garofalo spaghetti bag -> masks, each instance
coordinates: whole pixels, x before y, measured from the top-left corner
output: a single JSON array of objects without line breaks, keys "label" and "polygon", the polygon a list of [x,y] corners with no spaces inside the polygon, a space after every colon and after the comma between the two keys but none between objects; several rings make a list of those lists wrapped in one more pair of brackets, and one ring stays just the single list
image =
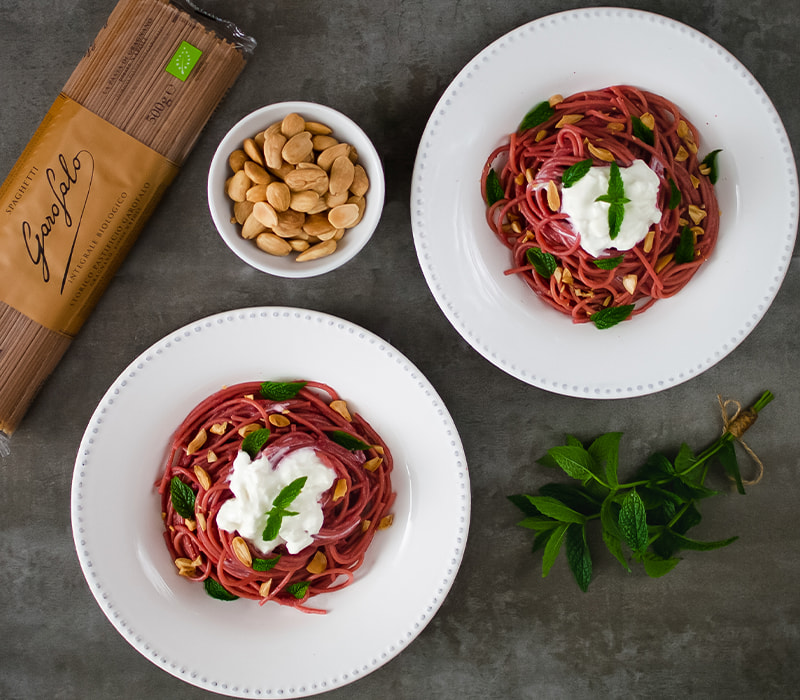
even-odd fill
[{"label": "garofalo spaghetti bag", "polygon": [[238,77],[256,44],[230,23],[204,13],[186,0],[120,0],[88,51],[80,61],[0,189],[0,452],[7,448],[6,441],[97,302],[163,194],[185,160],[215,108]]}]

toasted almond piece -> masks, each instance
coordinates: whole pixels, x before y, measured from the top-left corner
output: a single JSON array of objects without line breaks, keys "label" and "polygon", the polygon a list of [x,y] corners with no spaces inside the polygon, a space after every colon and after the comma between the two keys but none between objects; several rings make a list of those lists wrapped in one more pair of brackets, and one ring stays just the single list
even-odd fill
[{"label": "toasted almond piece", "polygon": [[245,163],[248,159],[247,154],[241,149],[235,149],[229,156],[228,163],[233,173],[237,172],[243,168]]},{"label": "toasted almond piece", "polygon": [[335,502],[343,498],[347,491],[347,482],[345,478],[341,478],[337,480],[332,498],[334,502]]},{"label": "toasted almond piece", "polygon": [[200,465],[196,465],[192,468],[199,483],[203,489],[207,490],[211,487],[211,482],[209,474]]},{"label": "toasted almond piece", "polygon": [[228,181],[227,192],[229,198],[235,202],[241,202],[246,200],[246,192],[253,185],[243,169],[236,172]]},{"label": "toasted almond piece", "polygon": [[195,519],[191,518],[185,518],[184,523],[188,530],[193,532],[194,531],[195,531],[197,527],[197,523]]},{"label": "toasted almond piece", "polygon": [[292,247],[284,238],[272,232],[265,231],[256,237],[256,244],[259,249],[271,255],[282,257],[287,255],[292,252]]},{"label": "toasted almond piece", "polygon": [[327,556],[320,550],[317,551],[311,561],[307,564],[306,568],[309,573],[316,574],[322,574],[327,568]]},{"label": "toasted almond piece", "polygon": [[652,113],[646,112],[640,116],[640,120],[644,126],[651,130],[655,129],[655,119]]},{"label": "toasted almond piece", "polygon": [[587,145],[587,147],[592,156],[602,161],[611,163],[615,161],[614,155],[607,149],[600,147],[596,146],[590,142]]},{"label": "toasted almond piece", "polygon": [[338,156],[331,165],[329,183],[328,190],[334,195],[348,192],[353,182],[355,171],[353,162],[346,156]]},{"label": "toasted almond piece", "polygon": [[676,152],[674,158],[675,162],[685,162],[689,158],[689,154],[685,147],[681,145]]},{"label": "toasted almond piece", "polygon": [[548,102],[551,107],[553,107],[558,104],[564,101],[563,95],[559,94],[554,94],[549,98]]},{"label": "toasted almond piece", "polygon": [[553,273],[553,276],[558,284],[562,284],[563,274],[564,270],[561,266],[557,266]]},{"label": "toasted almond piece", "polygon": [[560,195],[556,183],[551,179],[547,184],[547,200],[549,208],[554,212],[558,212],[561,207]]},{"label": "toasted almond piece", "polygon": [[281,168],[284,162],[282,151],[288,139],[279,131],[267,129],[265,133],[265,141],[264,145],[265,163],[268,168],[277,170]]},{"label": "toasted almond piece", "polygon": [[342,155],[349,156],[353,148],[349,144],[342,142],[328,148],[322,151],[317,158],[317,165],[327,171],[329,171],[335,159]]},{"label": "toasted almond piece", "polygon": [[261,429],[262,425],[257,422],[253,422],[240,427],[238,430],[238,434],[243,438],[247,437],[247,435],[251,434],[257,430]]},{"label": "toasted almond piece", "polygon": [[366,519],[362,521],[361,526],[361,532],[365,532],[369,529],[371,524],[371,520],[367,519]]},{"label": "toasted almond piece", "polygon": [[[698,171],[703,175],[709,175],[711,172],[711,167],[706,164],[702,164],[698,167]],[[695,179],[698,179],[693,176],[691,176]],[[697,187],[697,185],[694,186]],[[698,182],[699,184],[699,179]]]},{"label": "toasted almond piece", "polygon": [[613,133],[623,131],[625,128],[625,124],[621,122],[612,122],[614,121],[608,123],[606,127],[609,131]]},{"label": "toasted almond piece", "polygon": [[658,258],[654,267],[656,273],[660,273],[673,258],[674,257],[673,253],[668,253]]},{"label": "toasted almond piece", "polygon": [[705,232],[703,228],[699,226],[694,226],[690,228],[690,229],[694,235],[694,242],[696,243],[699,236],[703,236]]},{"label": "toasted almond piece", "polygon": [[313,152],[313,147],[310,133],[306,131],[302,131],[288,139],[281,152],[282,158],[289,163],[295,165],[310,158]]},{"label": "toasted almond piece", "polygon": [[233,209],[235,222],[242,225],[247,218],[252,213],[254,202],[246,200],[242,202],[235,202]]},{"label": "toasted almond piece", "polygon": [[214,451],[209,449],[206,456],[206,459],[208,463],[212,463],[217,461],[218,460],[218,456],[217,455]]},{"label": "toasted almond piece", "polygon": [[574,278],[571,272],[568,268],[564,267],[563,272],[561,278],[562,283],[569,286],[574,284]]},{"label": "toasted almond piece", "polygon": [[563,126],[575,124],[579,122],[583,119],[584,115],[580,114],[564,114],[560,119],[555,126],[556,129],[562,128]]},{"label": "toasted almond piece", "polygon": [[266,186],[266,201],[278,212],[284,211],[289,208],[291,200],[291,192],[288,186],[283,182],[279,182],[275,181]]},{"label": "toasted almond piece", "polygon": [[270,592],[272,581],[272,579],[268,579],[268,580],[262,583],[259,588],[259,595],[263,598],[267,598]]},{"label": "toasted almond piece", "polygon": [[329,405],[331,409],[332,409],[348,421],[352,421],[352,417],[347,406],[346,401],[339,399],[332,401]]},{"label": "toasted almond piece", "polygon": [[687,123],[683,120],[679,120],[676,129],[677,134],[679,138],[684,139],[691,134]]},{"label": "toasted almond piece", "polygon": [[263,166],[265,163],[263,152],[263,150],[258,146],[253,138],[246,138],[243,143],[243,150],[250,159],[256,163]]},{"label": "toasted almond piece", "polygon": [[364,469],[368,471],[372,472],[376,471],[383,461],[382,457],[378,456],[366,461],[363,465]]},{"label": "toasted almond piece", "polygon": [[359,217],[360,213],[358,205],[353,203],[345,203],[333,207],[328,213],[328,220],[334,228],[348,228],[354,224]]},{"label": "toasted almond piece", "polygon": [[273,413],[268,416],[268,420],[270,424],[276,427],[284,427],[288,426],[291,422],[289,418],[281,414]]},{"label": "toasted almond piece", "polygon": [[336,241],[332,240],[324,241],[311,246],[296,257],[296,262],[304,262],[324,257],[333,253],[337,247]]},{"label": "toasted almond piece", "polygon": [[688,212],[689,216],[694,224],[697,225],[707,216],[707,212],[697,205],[691,204],[688,208]]},{"label": "toasted almond piece", "polygon": [[266,200],[266,192],[267,184],[256,184],[247,190],[245,197],[247,202],[253,202],[253,203]]},{"label": "toasted almond piece", "polygon": [[266,201],[254,203],[252,215],[265,227],[257,233],[261,233],[265,229],[272,229],[279,223],[278,213],[273,206]]},{"label": "toasted almond piece", "polygon": [[296,113],[289,113],[282,119],[280,129],[282,134],[288,139],[306,130],[305,125],[305,119],[300,115]]},{"label": "toasted almond piece", "polygon": [[548,134],[547,130],[543,129],[542,129],[537,132],[533,140],[537,143],[541,141],[545,138],[546,138]]},{"label": "toasted almond piece", "polygon": [[197,518],[197,522],[198,526],[201,531],[205,532],[207,527],[207,523],[205,515],[201,512],[198,512],[196,516]]},{"label": "toasted almond piece", "polygon": [[332,129],[328,126],[322,123],[314,121],[306,121],[304,129],[314,135],[328,135],[332,133]]},{"label": "toasted almond piece", "polygon": [[221,422],[213,424],[208,431],[216,435],[224,435],[227,430],[228,424],[226,420],[225,422]]},{"label": "toasted almond piece", "polygon": [[697,154],[698,150],[698,148],[697,144],[692,141],[686,140],[685,140],[685,141],[687,149],[693,154]]},{"label": "toasted almond piece", "polygon": [[268,184],[272,179],[270,175],[262,165],[253,161],[246,161],[243,167],[245,173],[254,184]]},{"label": "toasted almond piece", "polygon": [[393,523],[393,514],[388,514],[381,519],[378,525],[378,530],[383,530],[389,528]]},{"label": "toasted almond piece", "polygon": [[654,229],[649,229],[645,237],[643,245],[643,249],[645,253],[650,253],[652,250],[654,241],[655,231]]},{"label": "toasted almond piece", "polygon": [[193,439],[189,443],[186,449],[186,453],[190,455],[196,453],[205,443],[207,439],[207,434],[205,428],[201,428]]},{"label": "toasted almond piece", "polygon": [[638,281],[638,276],[635,274],[628,274],[623,276],[622,281],[623,286],[629,294],[634,294]]},{"label": "toasted almond piece", "polygon": [[[254,206],[253,213],[247,218],[242,226],[241,233],[242,237],[249,240],[255,238],[267,228],[256,215]],[[262,202],[261,204],[266,204]]]},{"label": "toasted almond piece", "polygon": [[245,540],[240,536],[236,536],[231,541],[231,548],[234,554],[239,561],[248,567],[252,566],[252,554]]}]

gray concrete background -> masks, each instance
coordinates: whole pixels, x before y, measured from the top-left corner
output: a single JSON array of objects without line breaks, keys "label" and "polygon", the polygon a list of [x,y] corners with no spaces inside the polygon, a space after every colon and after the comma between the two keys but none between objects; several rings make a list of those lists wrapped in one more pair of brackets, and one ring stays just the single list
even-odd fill
[{"label": "gray concrete background", "polygon": [[[103,393],[126,365],[153,342],[194,319],[241,306],[290,305],[328,312],[365,327],[394,344],[424,372],[448,406],[462,437],[472,483],[472,523],[464,560],[451,593],[434,619],[396,659],[353,684],[327,693],[329,699],[687,697],[711,698],[800,697],[800,561],[798,543],[800,379],[797,372],[800,281],[797,252],[777,298],[761,323],[732,354],[698,377],[654,396],[609,402],[561,397],[526,385],[502,373],[470,348],[444,318],[426,285],[414,253],[408,204],[414,155],[429,114],[452,77],[485,45],[521,24],[556,11],[601,3],[411,0],[395,3],[207,0],[204,6],[235,21],[260,42],[255,56],[199,141],[184,169],[75,342],[14,436],[11,456],[0,460],[0,698],[209,698],[212,694],[179,681],[141,656],[110,625],[90,594],[74,553],[70,525],[70,486],[75,455],[86,424]],[[705,520],[697,534],[713,539],[739,534],[736,544],[714,553],[688,553],[677,569],[661,580],[626,574],[597,548],[595,579],[588,594],[578,592],[562,559],[545,580],[506,494],[535,489],[550,478],[532,461],[569,431],[588,438],[609,430],[624,430],[623,460],[630,470],[654,450],[676,448],[683,440],[699,450],[720,431],[716,394],[750,401],[767,387],[778,396],[747,440],[767,465],[765,479],[742,499],[727,491],[704,505]],[[205,179],[213,149],[230,125],[255,107],[289,98],[327,103],[357,119],[376,143],[388,176],[384,216],[373,241],[352,263],[324,277],[301,281],[271,278],[242,265],[218,239],[206,208]],[[113,6],[105,0],[0,0],[0,169],[4,177]],[[658,12],[701,30],[736,55],[766,89],[783,119],[796,153],[800,147],[800,6],[796,0],[652,0],[619,5]]]}]

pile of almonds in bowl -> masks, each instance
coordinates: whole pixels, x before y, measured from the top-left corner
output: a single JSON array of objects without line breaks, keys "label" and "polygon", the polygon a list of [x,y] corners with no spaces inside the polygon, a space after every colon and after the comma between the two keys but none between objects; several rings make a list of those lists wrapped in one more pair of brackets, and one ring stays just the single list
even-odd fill
[{"label": "pile of almonds in bowl", "polygon": [[232,223],[236,224],[242,238],[253,241],[260,250],[275,256],[293,256],[297,262],[307,262],[333,254],[347,231],[357,225],[364,215],[370,180],[354,145],[336,138],[331,127],[321,122],[308,120],[298,112],[292,112],[246,139],[227,158],[232,173],[225,183],[225,191],[233,204]]}]

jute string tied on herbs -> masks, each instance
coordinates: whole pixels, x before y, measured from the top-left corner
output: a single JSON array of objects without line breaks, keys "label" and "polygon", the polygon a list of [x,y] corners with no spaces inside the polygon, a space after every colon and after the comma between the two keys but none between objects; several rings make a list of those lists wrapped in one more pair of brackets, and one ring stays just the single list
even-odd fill
[{"label": "jute string tied on herbs", "polygon": [[[742,480],[743,485],[754,485],[760,482],[764,473],[764,466],[761,460],[742,438],[743,434],[754,424],[758,416],[757,411],[743,408],[740,402],[734,399],[723,400],[719,394],[718,398],[723,424],[723,433],[730,433],[742,446],[751,457],[757,466],[756,476],[750,480]],[[732,406],[733,414],[729,413]]]}]

